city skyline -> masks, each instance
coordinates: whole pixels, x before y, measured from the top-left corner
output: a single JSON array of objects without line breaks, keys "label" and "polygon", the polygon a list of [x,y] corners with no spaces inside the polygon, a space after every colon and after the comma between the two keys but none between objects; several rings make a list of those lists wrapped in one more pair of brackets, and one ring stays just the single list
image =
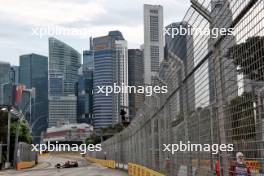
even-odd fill
[{"label": "city skyline", "polygon": [[[21,176],[25,174],[42,176],[59,174],[81,176],[85,175],[130,176],[146,175],[167,176],[206,175],[227,176],[256,176],[264,174],[264,27],[264,0],[241,1],[237,0],[190,0],[186,1],[172,0],[134,0],[113,1],[107,0],[47,0],[43,1],[23,0],[9,0],[0,7],[0,46],[1,50],[0,67],[0,174]],[[20,57],[19,66],[13,66],[16,56]],[[30,34],[32,28],[35,34]]]},{"label": "city skyline", "polygon": [[[180,20],[183,16],[189,5],[189,1],[186,0],[186,4],[171,0],[164,2],[160,0],[146,0],[138,2],[132,1],[123,1],[120,3],[111,2],[109,4],[107,0],[89,1],[79,1],[73,2],[60,0],[55,2],[47,1],[39,3],[29,0],[20,3],[15,0],[11,0],[11,1],[1,3],[5,5],[0,6],[0,25],[4,27],[0,29],[0,47],[3,52],[0,61],[7,61],[11,63],[11,65],[18,65],[20,55],[31,53],[35,53],[48,56],[48,37],[53,37],[51,36],[45,36],[42,38],[32,35],[33,28],[40,27],[46,27],[52,25],[66,28],[87,29],[89,36],[82,38],[79,36],[54,36],[55,37],[69,44],[79,52],[89,49],[89,37],[91,36],[95,37],[103,35],[109,31],[114,30],[120,30],[128,42],[128,48],[140,48],[140,45],[143,44],[143,4],[161,4],[164,8],[164,25]],[[44,16],[36,10],[34,11],[30,10],[31,15],[28,14],[29,8],[38,9],[40,5]],[[62,14],[66,11],[69,11],[66,19]]]}]

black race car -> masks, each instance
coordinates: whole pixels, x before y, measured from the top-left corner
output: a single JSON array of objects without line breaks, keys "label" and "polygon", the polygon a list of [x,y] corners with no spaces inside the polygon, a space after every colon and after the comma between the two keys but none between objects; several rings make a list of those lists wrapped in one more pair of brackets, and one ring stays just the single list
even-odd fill
[{"label": "black race car", "polygon": [[61,164],[62,163],[58,163],[54,166],[57,168],[69,168],[78,167],[78,162],[76,161],[66,161],[65,163]]}]

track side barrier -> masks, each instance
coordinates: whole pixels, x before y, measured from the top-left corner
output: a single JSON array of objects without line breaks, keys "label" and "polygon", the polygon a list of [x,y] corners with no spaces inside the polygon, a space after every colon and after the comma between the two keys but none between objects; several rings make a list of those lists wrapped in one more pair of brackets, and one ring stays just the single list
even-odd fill
[{"label": "track side barrier", "polygon": [[[129,176],[165,176],[165,175],[153,170],[143,166],[131,163],[128,163],[128,172]],[[98,159],[87,156],[85,157],[88,161],[96,163],[109,168],[116,169],[116,162],[113,160],[106,160]]]},{"label": "track side barrier", "polygon": [[146,167],[139,165],[131,163],[129,163],[128,166],[128,174],[131,176],[165,176],[165,175],[155,171]]},{"label": "track side barrier", "polygon": [[19,142],[18,145],[17,160],[16,164],[16,168],[17,170],[29,168],[34,167],[38,162],[38,156],[37,152],[32,152],[32,146],[29,144],[23,142]]},{"label": "track side barrier", "polygon": [[36,165],[35,161],[20,161],[22,162],[19,162],[16,164],[16,168],[17,170],[29,168],[34,167]]},{"label": "track side barrier", "polygon": [[87,156],[86,157],[86,158],[88,161],[96,163],[109,168],[115,169],[116,168],[116,164],[115,161],[111,160],[106,160],[98,159]]}]

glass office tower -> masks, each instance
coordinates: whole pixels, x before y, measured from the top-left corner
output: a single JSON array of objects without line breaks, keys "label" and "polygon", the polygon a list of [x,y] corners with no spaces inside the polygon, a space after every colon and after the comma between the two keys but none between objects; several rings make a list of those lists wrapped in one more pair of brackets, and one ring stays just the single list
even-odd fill
[{"label": "glass office tower", "polygon": [[[129,86],[143,86],[144,84],[144,62],[143,51],[139,49],[129,49],[128,52],[128,80]],[[135,116],[136,114],[136,112],[142,105],[144,101],[144,94],[140,93],[130,93],[129,96],[129,117],[131,121]]]},{"label": "glass office tower", "polygon": [[83,52],[83,70],[93,70],[94,68],[94,58],[93,54],[94,55],[92,50],[86,50],[84,51]]},{"label": "glass office tower", "polygon": [[77,97],[78,95],[77,102],[77,106],[78,104],[77,111],[77,122],[80,123],[85,123],[92,124],[93,110],[93,71],[83,70],[81,74],[79,76],[79,80],[77,86]]},{"label": "glass office tower", "polygon": [[70,46],[65,43],[62,42],[57,39],[53,38],[49,38],[49,70],[56,71],[62,73],[63,77],[63,91],[64,95],[73,94],[74,94],[75,90],[75,84],[78,80],[78,70],[80,67],[81,54],[78,52]]},{"label": "glass office tower", "polygon": [[4,85],[10,82],[9,73],[10,68],[10,64],[6,62],[0,62],[0,105],[3,104],[4,104]]},{"label": "glass office tower", "polygon": [[93,110],[94,114],[93,118],[93,122],[95,130],[113,125],[121,121],[119,116],[121,109],[128,106],[128,94],[110,94],[107,96],[101,93],[97,93],[99,89],[97,86],[111,86],[115,83],[120,86],[121,84],[128,85],[128,73],[127,67],[128,63],[127,52],[127,45],[125,40],[122,35],[120,31],[111,31],[107,36],[99,37],[93,39],[94,55],[94,79],[93,83],[94,89],[94,99]]},{"label": "glass office tower", "polygon": [[76,123],[77,117],[77,98],[75,94],[76,84],[78,81],[78,70],[80,67],[81,54],[70,46],[63,42],[57,39],[53,38],[49,38],[49,78],[50,76],[49,85],[49,127],[55,126],[60,123],[64,123],[66,121],[70,123]]},{"label": "glass office tower", "polygon": [[24,55],[20,56],[20,65],[19,82],[25,85],[27,89],[31,89],[34,88],[35,90],[35,98],[34,102],[28,102],[29,107],[31,103],[31,108],[33,113],[31,113],[31,127],[35,141],[37,142],[42,131],[45,131],[47,127],[48,111],[48,58],[45,56],[40,55],[36,54],[26,54],[28,55]]}]

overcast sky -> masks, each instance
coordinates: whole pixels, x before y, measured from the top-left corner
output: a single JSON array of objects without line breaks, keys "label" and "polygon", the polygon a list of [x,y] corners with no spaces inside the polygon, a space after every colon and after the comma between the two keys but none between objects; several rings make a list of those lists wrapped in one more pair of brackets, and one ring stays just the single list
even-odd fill
[{"label": "overcast sky", "polygon": [[[48,56],[48,35],[41,38],[33,34],[33,30],[39,27],[52,26],[56,26],[68,29],[70,28],[83,29],[88,30],[88,35],[94,37],[106,35],[111,30],[120,30],[127,41],[128,41],[128,48],[138,48],[143,42],[143,4],[161,4],[164,8],[164,25],[182,20],[190,4],[189,0],[43,0],[39,1],[35,0],[0,0],[0,61],[7,61],[14,65],[19,65],[19,56],[23,54],[36,53]],[[54,36],[81,52],[84,50],[89,49],[89,37],[73,36],[61,36]]]}]

